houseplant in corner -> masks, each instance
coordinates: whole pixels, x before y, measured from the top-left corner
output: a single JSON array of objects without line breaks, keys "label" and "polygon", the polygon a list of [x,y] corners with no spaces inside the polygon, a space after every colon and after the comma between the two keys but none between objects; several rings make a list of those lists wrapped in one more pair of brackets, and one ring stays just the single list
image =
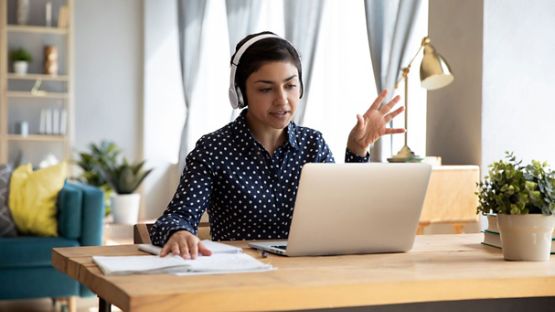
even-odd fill
[{"label": "houseplant in corner", "polygon": [[140,194],[135,192],[143,181],[150,173],[153,169],[143,170],[144,161],[131,165],[125,157],[122,163],[104,167],[101,171],[104,178],[116,193],[111,195],[111,203],[112,213],[114,217],[114,223],[123,224],[134,224],[138,222],[138,218],[140,203]]},{"label": "houseplant in corner", "polygon": [[109,215],[111,211],[110,197],[113,191],[111,187],[102,174],[102,169],[105,168],[116,165],[121,150],[114,142],[108,141],[102,141],[98,144],[92,143],[88,145],[89,151],[79,152],[79,159],[74,162],[82,169],[82,172],[77,179],[81,182],[101,188],[104,193],[105,216]]},{"label": "houseplant in corner", "polygon": [[10,52],[10,60],[12,60],[14,73],[18,74],[19,75],[23,75],[27,74],[28,68],[28,64],[32,61],[32,57],[30,53],[26,50],[22,48],[20,48]]},{"label": "houseplant in corner", "polygon": [[548,261],[550,256],[552,235],[555,224],[555,217],[553,213],[555,209],[555,173],[549,168],[547,163],[534,160],[526,166],[522,165],[522,161],[517,161],[513,154],[506,152],[506,160],[500,160],[491,164],[488,174],[483,181],[478,184],[478,193],[479,201],[478,211],[484,214],[497,213],[498,226],[501,237],[503,253],[506,260]]}]

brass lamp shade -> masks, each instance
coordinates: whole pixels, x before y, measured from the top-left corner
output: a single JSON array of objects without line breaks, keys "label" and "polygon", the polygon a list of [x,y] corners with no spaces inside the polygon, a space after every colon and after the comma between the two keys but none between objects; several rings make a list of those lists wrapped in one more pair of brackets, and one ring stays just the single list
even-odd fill
[{"label": "brass lamp shade", "polygon": [[448,64],[446,62],[441,55],[438,54],[430,43],[429,39],[425,38],[423,42],[423,49],[424,53],[420,69],[420,74],[421,86],[428,90],[433,90],[441,88],[451,83],[454,79]]}]

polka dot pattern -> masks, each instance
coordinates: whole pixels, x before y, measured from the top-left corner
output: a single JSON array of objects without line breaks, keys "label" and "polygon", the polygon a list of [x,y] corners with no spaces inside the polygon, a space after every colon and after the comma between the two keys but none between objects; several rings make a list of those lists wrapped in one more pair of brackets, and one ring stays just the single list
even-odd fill
[{"label": "polka dot pattern", "polygon": [[[306,163],[334,162],[334,158],[321,133],[315,130],[298,126],[291,122],[287,128],[288,140],[271,155],[255,140],[247,126],[245,118],[246,108],[237,119],[224,127],[199,139],[194,150],[190,152],[186,159],[186,167],[182,175],[177,191],[162,216],[156,221],[151,230],[151,239],[154,245],[162,246],[173,232],[184,229],[196,235],[201,215],[207,210],[209,215],[212,240],[221,240],[287,239],[302,166]],[[360,157],[346,150],[345,158],[347,162],[367,162],[370,156]]]}]

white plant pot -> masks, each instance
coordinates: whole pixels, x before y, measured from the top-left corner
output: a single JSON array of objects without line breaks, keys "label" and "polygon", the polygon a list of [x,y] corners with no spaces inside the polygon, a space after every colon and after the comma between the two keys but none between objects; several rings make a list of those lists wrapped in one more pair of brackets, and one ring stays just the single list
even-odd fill
[{"label": "white plant pot", "polygon": [[115,224],[134,224],[138,223],[139,210],[140,204],[140,194],[136,193],[131,194],[126,194],[122,195],[118,194],[112,195],[110,199],[111,201],[111,208]]},{"label": "white plant pot", "polygon": [[14,72],[19,75],[23,75],[27,74],[28,68],[28,62],[24,61],[15,61],[13,64]]},{"label": "white plant pot", "polygon": [[547,216],[540,214],[514,215],[499,214],[497,217],[502,244],[503,253],[505,260],[538,261],[549,261],[550,257],[552,236],[555,224],[555,216]]}]

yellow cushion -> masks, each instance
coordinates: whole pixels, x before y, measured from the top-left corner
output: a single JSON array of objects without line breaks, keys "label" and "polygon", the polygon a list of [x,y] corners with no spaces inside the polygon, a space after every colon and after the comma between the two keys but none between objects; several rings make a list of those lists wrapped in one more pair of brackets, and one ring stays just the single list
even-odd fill
[{"label": "yellow cushion", "polygon": [[58,193],[62,189],[66,175],[66,167],[65,162],[57,165],[38,170],[33,172],[31,164],[22,165],[13,171],[10,183],[10,187],[9,204],[13,218],[20,233],[45,236],[57,236],[57,222],[56,215],[57,211],[56,202]]}]

